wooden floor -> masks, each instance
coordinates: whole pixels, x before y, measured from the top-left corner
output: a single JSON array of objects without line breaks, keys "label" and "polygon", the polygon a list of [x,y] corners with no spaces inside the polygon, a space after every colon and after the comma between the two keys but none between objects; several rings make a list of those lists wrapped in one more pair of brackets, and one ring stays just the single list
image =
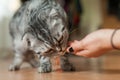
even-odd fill
[{"label": "wooden floor", "polygon": [[[101,65],[102,66],[101,69],[97,70],[84,70],[72,72],[64,72],[60,70],[54,71],[50,73],[39,73],[38,74],[37,69],[34,69],[29,66],[30,65],[24,64],[22,67],[19,71],[16,71],[12,72],[8,71],[8,67],[11,61],[11,60],[4,59],[0,60],[0,80],[120,80],[120,55],[116,55],[112,56],[113,55],[109,56],[111,55],[107,56],[104,56],[106,57],[102,60],[104,60]],[[98,66],[93,66],[96,67]],[[78,62],[77,64],[79,64]]]},{"label": "wooden floor", "polygon": [[[100,59],[101,60],[102,60],[101,64],[97,65],[98,66],[93,66],[92,69],[87,69],[87,67],[89,67],[87,63],[83,64],[82,65],[80,61],[79,63],[79,59],[77,64],[76,62],[76,65],[80,65],[81,64],[82,68],[84,67],[85,69],[84,70],[82,69],[78,71],[72,72],[64,72],[60,70],[57,70],[50,73],[39,73],[38,74],[37,69],[34,69],[32,68],[28,65],[26,64],[25,63],[19,71],[16,71],[12,72],[8,71],[8,67],[11,62],[11,59],[1,59],[0,62],[0,80],[120,80],[120,55],[107,55]],[[109,18],[105,18],[105,19],[104,23],[103,28],[109,28],[107,27],[111,28],[116,27],[120,25],[119,21],[116,20],[115,17],[111,17]],[[102,66],[99,68],[97,67]]]}]

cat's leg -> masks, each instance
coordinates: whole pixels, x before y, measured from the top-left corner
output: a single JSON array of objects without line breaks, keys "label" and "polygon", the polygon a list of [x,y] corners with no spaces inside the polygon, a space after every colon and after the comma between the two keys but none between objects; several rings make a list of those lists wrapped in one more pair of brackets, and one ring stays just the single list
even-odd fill
[{"label": "cat's leg", "polygon": [[34,68],[41,66],[40,65],[39,58],[38,60],[37,54],[36,56],[34,52],[29,50],[28,52],[27,50],[25,57],[26,57],[25,60],[27,62]]},{"label": "cat's leg", "polygon": [[20,67],[24,61],[25,56],[24,55],[25,51],[26,53],[26,49],[22,43],[22,41],[18,39],[19,40],[15,39],[13,41],[14,52],[15,50],[14,58],[12,64],[10,64],[9,69],[11,71],[19,70],[20,68]]},{"label": "cat's leg", "polygon": [[10,63],[9,70],[12,71],[19,70],[21,65],[22,64],[24,60],[24,56],[23,55],[19,53],[15,53],[15,56],[13,61],[11,65]]},{"label": "cat's leg", "polygon": [[60,64],[63,71],[75,71],[75,69],[71,63],[70,63],[68,59],[69,55],[70,54],[66,54],[60,57]]},{"label": "cat's leg", "polygon": [[40,58],[40,65],[38,69],[38,72],[41,73],[51,72],[52,70],[52,65],[50,61],[50,57],[46,57],[42,56]]}]

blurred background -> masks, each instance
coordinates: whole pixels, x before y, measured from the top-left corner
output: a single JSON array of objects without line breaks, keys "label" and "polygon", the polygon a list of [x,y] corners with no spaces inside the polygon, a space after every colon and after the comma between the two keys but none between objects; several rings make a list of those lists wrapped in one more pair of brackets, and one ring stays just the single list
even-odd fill
[{"label": "blurred background", "polygon": [[9,33],[9,22],[11,18],[15,12],[20,6],[20,1],[18,0],[0,0],[0,58],[3,58],[9,55],[9,53],[7,52],[11,51],[12,45],[11,47],[12,43],[11,45],[11,39]]},{"label": "blurred background", "polygon": [[[89,33],[102,28],[119,28],[120,26],[120,0],[58,0],[63,8],[64,8],[68,15],[70,24],[69,28],[70,30],[71,40],[77,39],[78,40],[82,39],[83,37]],[[21,4],[19,0],[0,0],[0,59],[4,59],[9,58],[12,54],[12,48],[11,39],[9,33],[9,22],[11,18],[15,12],[20,6]],[[82,64],[81,66],[80,64],[81,68],[83,64],[83,67],[85,67],[84,64],[89,64],[86,62],[88,62],[93,66],[98,66],[95,68],[97,68],[101,67],[105,69],[107,65],[107,70],[108,68],[108,67],[113,69],[113,68],[117,69],[118,68],[120,69],[119,61],[120,56],[120,52],[118,51],[110,51],[109,54],[103,56],[98,58],[89,59],[81,58],[78,57],[73,60],[74,63],[78,62]],[[114,67],[112,66],[111,68],[111,65],[114,65]],[[77,58],[77,62],[76,60]]]}]

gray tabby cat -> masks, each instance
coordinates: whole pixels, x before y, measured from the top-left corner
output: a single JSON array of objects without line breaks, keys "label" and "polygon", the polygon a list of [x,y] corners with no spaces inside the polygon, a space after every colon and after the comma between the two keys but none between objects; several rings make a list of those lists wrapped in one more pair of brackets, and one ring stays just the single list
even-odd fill
[{"label": "gray tabby cat", "polygon": [[[52,66],[50,60],[51,56],[55,55],[56,54],[64,54],[67,46],[68,37],[68,33],[67,26],[68,26],[67,21],[68,23],[66,14],[57,1],[53,0],[23,0],[24,3],[22,5],[15,14],[12,19],[10,23],[10,28],[9,26],[11,37],[12,35],[12,39],[15,53],[13,63],[9,66],[9,70],[14,71],[14,70],[18,70],[23,62],[25,62],[25,61],[29,63],[34,67],[38,67],[38,72],[51,72],[52,68]],[[74,69],[70,63],[68,62],[67,55],[63,55],[65,56],[61,56],[61,66],[64,71],[69,71],[74,70]],[[35,54],[39,55],[39,60],[36,60]]]}]

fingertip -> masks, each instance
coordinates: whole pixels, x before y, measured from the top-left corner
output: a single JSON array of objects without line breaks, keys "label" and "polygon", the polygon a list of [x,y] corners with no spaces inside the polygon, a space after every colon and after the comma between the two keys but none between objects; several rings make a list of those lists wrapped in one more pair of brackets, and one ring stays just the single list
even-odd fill
[{"label": "fingertip", "polygon": [[68,47],[70,48],[67,48],[67,52],[74,52],[74,49],[72,47]]},{"label": "fingertip", "polygon": [[66,51],[69,52],[69,48],[67,48]]},{"label": "fingertip", "polygon": [[69,52],[74,52],[73,48],[71,46],[69,49]]}]

